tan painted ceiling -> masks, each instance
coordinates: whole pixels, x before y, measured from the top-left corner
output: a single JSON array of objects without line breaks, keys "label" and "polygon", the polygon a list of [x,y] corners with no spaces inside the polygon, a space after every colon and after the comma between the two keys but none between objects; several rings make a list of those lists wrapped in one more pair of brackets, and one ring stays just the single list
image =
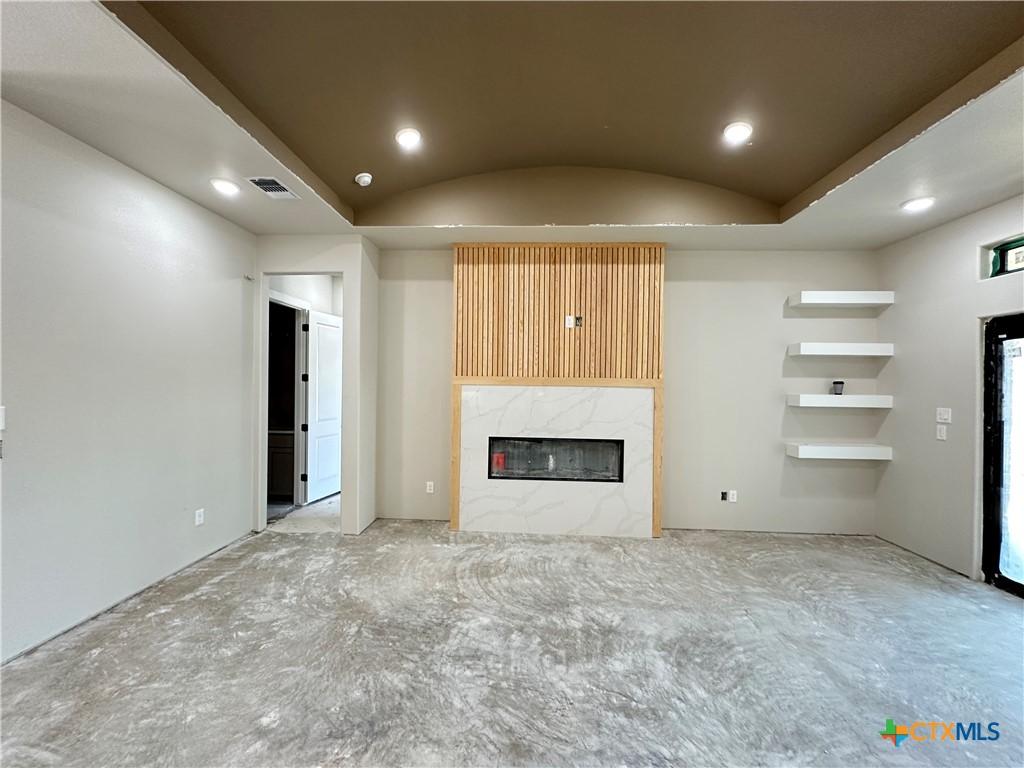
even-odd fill
[{"label": "tan painted ceiling", "polygon": [[[657,173],[718,186],[781,206],[1024,34],[1024,3],[640,3],[399,3],[147,2],[145,8],[357,214],[404,192],[449,179],[502,170],[554,166],[591,166]],[[748,119],[757,129],[751,146],[731,151],[721,143],[721,128],[733,119]],[[425,145],[415,154],[403,154],[392,139],[396,129],[412,124],[422,131]],[[362,190],[352,183],[353,174],[365,170],[374,174],[374,185]]]}]

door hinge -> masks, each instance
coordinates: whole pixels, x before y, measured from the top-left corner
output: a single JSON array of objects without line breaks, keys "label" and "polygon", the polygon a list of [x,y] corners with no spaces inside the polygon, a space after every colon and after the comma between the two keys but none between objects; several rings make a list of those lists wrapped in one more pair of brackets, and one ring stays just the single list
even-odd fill
[{"label": "door hinge", "polygon": [[300,481],[303,482],[308,482],[308,476],[305,472],[300,475]]},{"label": "door hinge", "polygon": [[300,429],[303,433],[308,431],[308,424],[304,424],[306,423],[300,425]]},{"label": "door hinge", "polygon": [[309,375],[308,373],[305,373],[301,374],[301,381],[304,382],[308,382],[309,380]]},{"label": "door hinge", "polygon": [[309,332],[310,327],[308,323],[303,323],[301,329],[304,332]]}]

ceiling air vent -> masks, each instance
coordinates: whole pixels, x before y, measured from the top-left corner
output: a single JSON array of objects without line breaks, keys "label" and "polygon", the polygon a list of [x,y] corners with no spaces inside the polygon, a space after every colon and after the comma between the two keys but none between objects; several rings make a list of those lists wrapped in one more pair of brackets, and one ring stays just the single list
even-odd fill
[{"label": "ceiling air vent", "polygon": [[253,177],[248,179],[251,183],[270,197],[274,199],[297,199],[298,196],[276,179],[271,177]]}]

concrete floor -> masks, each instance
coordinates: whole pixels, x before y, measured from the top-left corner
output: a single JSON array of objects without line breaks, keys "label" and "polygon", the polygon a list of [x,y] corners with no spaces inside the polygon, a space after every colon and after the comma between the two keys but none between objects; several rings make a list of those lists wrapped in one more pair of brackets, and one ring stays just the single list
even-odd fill
[{"label": "concrete floor", "polygon": [[[450,534],[442,523],[379,521],[361,537],[266,532],[238,543],[2,668],[2,765],[12,766],[615,765],[1021,765],[1023,602],[872,538],[671,531],[659,541]],[[877,734],[887,720],[999,720],[1002,738],[995,742],[888,743]]]},{"label": "concrete floor", "polygon": [[268,504],[268,524],[278,533],[311,533],[334,532],[341,533],[341,494],[336,494],[302,507],[290,507],[286,513],[273,520],[270,519],[270,512]]}]

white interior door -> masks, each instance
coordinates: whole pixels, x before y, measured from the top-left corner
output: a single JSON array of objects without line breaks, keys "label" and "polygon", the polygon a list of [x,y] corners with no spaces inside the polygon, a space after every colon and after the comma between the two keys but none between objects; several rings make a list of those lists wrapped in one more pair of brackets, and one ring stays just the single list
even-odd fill
[{"label": "white interior door", "polygon": [[342,318],[325,313],[309,310],[308,352],[307,356],[309,380],[307,393],[308,425],[306,433],[307,488],[306,501],[310,503],[339,492],[341,488],[342,370]]}]

